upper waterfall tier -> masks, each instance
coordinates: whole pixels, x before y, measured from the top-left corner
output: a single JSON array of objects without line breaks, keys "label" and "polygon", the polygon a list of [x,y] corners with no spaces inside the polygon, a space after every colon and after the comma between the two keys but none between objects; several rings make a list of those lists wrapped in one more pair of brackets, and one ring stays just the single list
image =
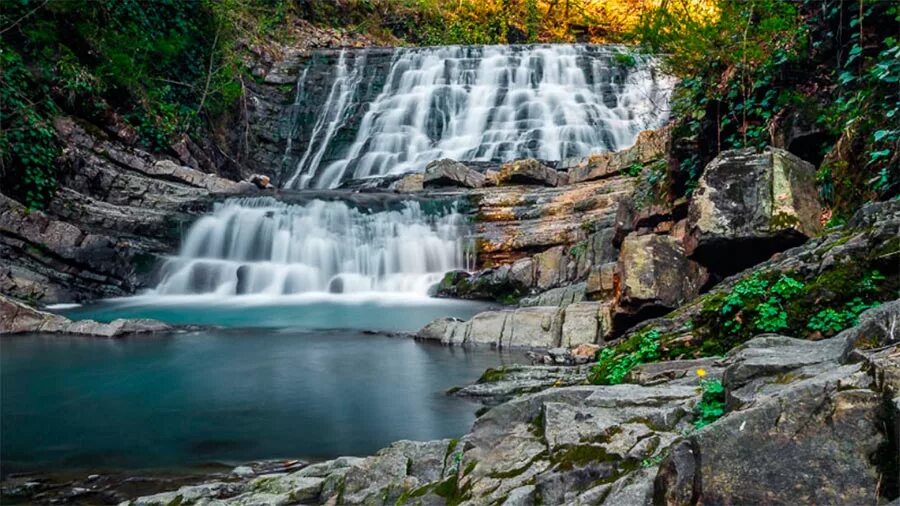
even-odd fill
[{"label": "upper waterfall tier", "polygon": [[179,256],[168,259],[162,268],[162,279],[155,292],[161,295],[214,293],[220,295],[262,294],[283,295],[311,292],[349,293],[370,292],[404,292],[423,295],[448,270],[468,268],[465,218],[451,206],[428,214],[417,201],[403,202],[399,209],[372,212],[356,209],[342,202],[315,200],[305,205],[288,205],[271,198],[245,198],[231,200],[217,206],[213,214],[203,217],[192,226],[186,235]]},{"label": "upper waterfall tier", "polygon": [[378,76],[377,57],[365,51],[342,51],[329,66],[327,83],[317,95],[307,88],[308,65],[297,82],[296,104],[316,113],[303,145],[285,168],[285,188],[333,188],[345,179],[423,170],[427,162],[444,157],[465,161],[504,161],[528,156],[551,161],[582,157],[595,152],[621,149],[632,145],[638,132],[661,125],[667,117],[667,103],[674,81],[658,71],[651,58],[624,53],[623,47],[583,45],[540,45],[532,46],[466,46],[394,49],[386,66],[386,76]]}]

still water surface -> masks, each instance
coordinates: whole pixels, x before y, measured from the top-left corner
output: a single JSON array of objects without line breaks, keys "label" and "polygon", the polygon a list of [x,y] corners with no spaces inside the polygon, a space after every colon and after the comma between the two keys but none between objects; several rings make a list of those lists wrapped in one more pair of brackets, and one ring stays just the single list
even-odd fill
[{"label": "still water surface", "polygon": [[[149,468],[272,458],[326,458],[342,455],[367,455],[398,439],[422,440],[462,436],[473,423],[478,405],[444,395],[448,388],[476,380],[487,367],[523,361],[523,357],[485,350],[471,351],[422,343],[406,338],[367,334],[357,330],[311,330],[297,324],[290,328],[243,328],[215,329],[113,340],[51,336],[4,337],[0,342],[0,459],[5,473],[29,470]],[[420,319],[431,319],[428,306],[387,307],[376,304],[351,307],[321,307],[321,320],[331,318],[331,327],[352,327],[354,322],[373,321],[393,330],[408,330]],[[199,317],[221,318],[227,309],[193,312]],[[260,308],[255,314],[273,315],[271,308]],[[303,315],[306,309],[294,306],[293,313]],[[241,321],[231,312],[234,326]],[[106,317],[120,316],[111,310]]]}]

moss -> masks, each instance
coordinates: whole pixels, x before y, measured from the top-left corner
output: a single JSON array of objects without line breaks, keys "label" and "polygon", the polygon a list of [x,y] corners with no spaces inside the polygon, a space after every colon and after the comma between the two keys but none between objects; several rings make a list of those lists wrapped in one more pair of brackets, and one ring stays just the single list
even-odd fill
[{"label": "moss", "polygon": [[166,504],[166,506],[180,506],[183,502],[183,496],[181,495],[176,496],[176,497]]},{"label": "moss", "polygon": [[536,461],[541,460],[547,457],[547,451],[542,451],[534,456],[521,466],[507,471],[489,473],[489,477],[497,479],[507,479],[519,476],[528,470]]},{"label": "moss", "polygon": [[505,367],[501,367],[495,368],[488,368],[477,381],[477,383],[490,383],[497,382],[501,381],[505,379],[508,373]]},{"label": "moss", "polygon": [[409,503],[411,499],[413,499],[424,496],[433,490],[435,486],[434,484],[428,484],[414,489],[406,490],[401,493],[394,504],[398,506],[404,505]]},{"label": "moss", "polygon": [[551,458],[551,462],[563,470],[569,470],[575,467],[580,467],[591,463],[612,462],[616,462],[620,460],[618,456],[609,454],[602,446],[588,445],[575,445],[565,447],[555,452]]},{"label": "moss", "polygon": [[870,260],[882,259],[887,257],[900,255],[900,236],[895,236],[875,248],[869,256]]},{"label": "moss", "polygon": [[776,375],[774,383],[782,385],[790,384],[802,378],[799,374],[792,372],[786,372],[784,373],[780,373]]},{"label": "moss", "polygon": [[534,417],[529,423],[528,430],[533,434],[539,438],[543,439],[545,436],[544,426],[545,422],[545,412],[542,406],[537,416]]}]

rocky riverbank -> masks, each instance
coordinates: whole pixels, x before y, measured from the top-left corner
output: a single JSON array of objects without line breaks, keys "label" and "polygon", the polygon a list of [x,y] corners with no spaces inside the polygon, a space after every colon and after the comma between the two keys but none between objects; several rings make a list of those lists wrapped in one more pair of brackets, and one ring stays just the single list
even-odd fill
[{"label": "rocky riverbank", "polygon": [[[878,504],[897,494],[897,432],[900,428],[900,332],[900,303],[892,302],[862,314],[859,325],[826,340],[810,341],[772,334],[758,336],[720,358],[641,365],[629,374],[627,384],[611,386],[573,385],[585,371],[570,368],[571,378],[537,385],[534,378],[554,378],[554,368],[532,368],[526,379],[516,370],[488,376],[480,383],[513,398],[482,413],[470,432],[460,439],[423,442],[400,441],[368,458],[344,457],[289,472],[277,472],[235,481],[210,482],[128,501],[133,505],[205,504],[629,504]],[[727,414],[702,427],[703,382],[721,378]]]}]

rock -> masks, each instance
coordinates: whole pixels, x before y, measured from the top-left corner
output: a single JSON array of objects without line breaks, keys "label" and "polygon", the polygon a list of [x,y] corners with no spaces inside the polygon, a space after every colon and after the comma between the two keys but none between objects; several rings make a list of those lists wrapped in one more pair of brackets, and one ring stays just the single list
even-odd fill
[{"label": "rock", "polygon": [[557,246],[532,256],[535,263],[535,286],[541,290],[545,290],[555,286],[566,279],[566,274],[564,262],[565,258],[565,248],[562,246]]},{"label": "rock", "polygon": [[424,187],[424,174],[418,173],[413,173],[405,176],[391,184],[390,188],[400,193],[413,193],[423,191]]},{"label": "rock", "polygon": [[609,299],[613,297],[615,289],[614,282],[617,263],[613,262],[608,262],[597,266],[593,267],[588,276],[584,291],[585,295],[588,300],[594,300]]},{"label": "rock", "polygon": [[555,347],[560,345],[562,318],[562,311],[555,307],[532,307],[517,309],[509,318],[509,329],[504,328],[500,347],[522,347],[545,348]]},{"label": "rock", "polygon": [[819,220],[821,208],[815,183],[815,168],[810,164],[783,150],[768,147],[764,152],[758,153],[752,149],[724,151],[705,168],[690,204],[688,214],[688,235],[685,239],[687,254],[717,273],[729,274],[764,260],[774,253],[802,243],[822,230]]},{"label": "rock", "polygon": [[570,184],[585,181],[601,179],[615,175],[635,164],[645,165],[664,158],[667,152],[671,135],[671,127],[665,127],[657,130],[649,130],[639,133],[634,145],[629,148],[615,152],[609,152],[593,155],[577,165],[569,169],[568,178]]},{"label": "rock", "polygon": [[594,359],[597,353],[600,349],[599,345],[587,343],[584,343],[579,345],[572,350],[572,354],[574,358],[578,361],[583,360],[586,362]]},{"label": "rock", "polygon": [[565,347],[573,347],[583,344],[594,344],[611,331],[609,313],[609,305],[593,302],[579,302],[565,306],[562,330],[561,345]]},{"label": "rock", "polygon": [[475,171],[470,169],[462,163],[448,159],[442,159],[431,162],[426,166],[423,178],[423,187],[428,188],[454,186],[466,188],[479,188],[485,185],[485,179],[483,175]]},{"label": "rock", "polygon": [[101,323],[91,320],[72,321],[62,316],[37,310],[15,300],[0,295],[0,334],[37,333],[51,333],[80,335],[113,338],[134,334],[163,332],[172,331],[171,327],[159,321],[146,319],[118,319],[108,323]]},{"label": "rock", "polygon": [[590,366],[575,367],[569,366],[532,366],[512,365],[487,370],[477,382],[455,390],[453,395],[475,399],[487,405],[496,405],[522,395],[544,390],[551,387],[560,387],[581,384],[586,381]]},{"label": "rock", "polygon": [[559,178],[557,171],[542,164],[537,159],[524,159],[522,160],[516,160],[505,164],[501,167],[498,179],[498,184],[518,184],[552,186],[558,186]]},{"label": "rock", "polygon": [[515,262],[560,245],[568,251],[577,246],[576,253],[581,253],[582,264],[569,281],[580,281],[575,274],[586,277],[588,260],[597,264],[615,260],[615,246],[606,238],[612,229],[619,201],[632,191],[634,178],[613,177],[605,180],[557,187],[535,186],[507,186],[487,187],[470,191],[469,196],[475,209],[475,235],[478,265],[482,267],[494,267]]},{"label": "rock", "polygon": [[687,259],[679,242],[666,236],[652,235],[637,236],[632,234],[623,241],[614,282],[617,289],[615,318],[617,327],[627,326],[631,322],[666,313],[697,295],[705,280],[704,272],[697,264]]},{"label": "rock", "polygon": [[257,188],[262,189],[270,189],[274,188],[268,175],[254,174],[248,179],[250,183],[254,184]]},{"label": "rock", "polygon": [[576,283],[573,284],[551,289],[534,296],[522,298],[519,302],[520,307],[543,306],[555,306],[564,308],[571,304],[583,301],[585,294],[585,283]]}]

